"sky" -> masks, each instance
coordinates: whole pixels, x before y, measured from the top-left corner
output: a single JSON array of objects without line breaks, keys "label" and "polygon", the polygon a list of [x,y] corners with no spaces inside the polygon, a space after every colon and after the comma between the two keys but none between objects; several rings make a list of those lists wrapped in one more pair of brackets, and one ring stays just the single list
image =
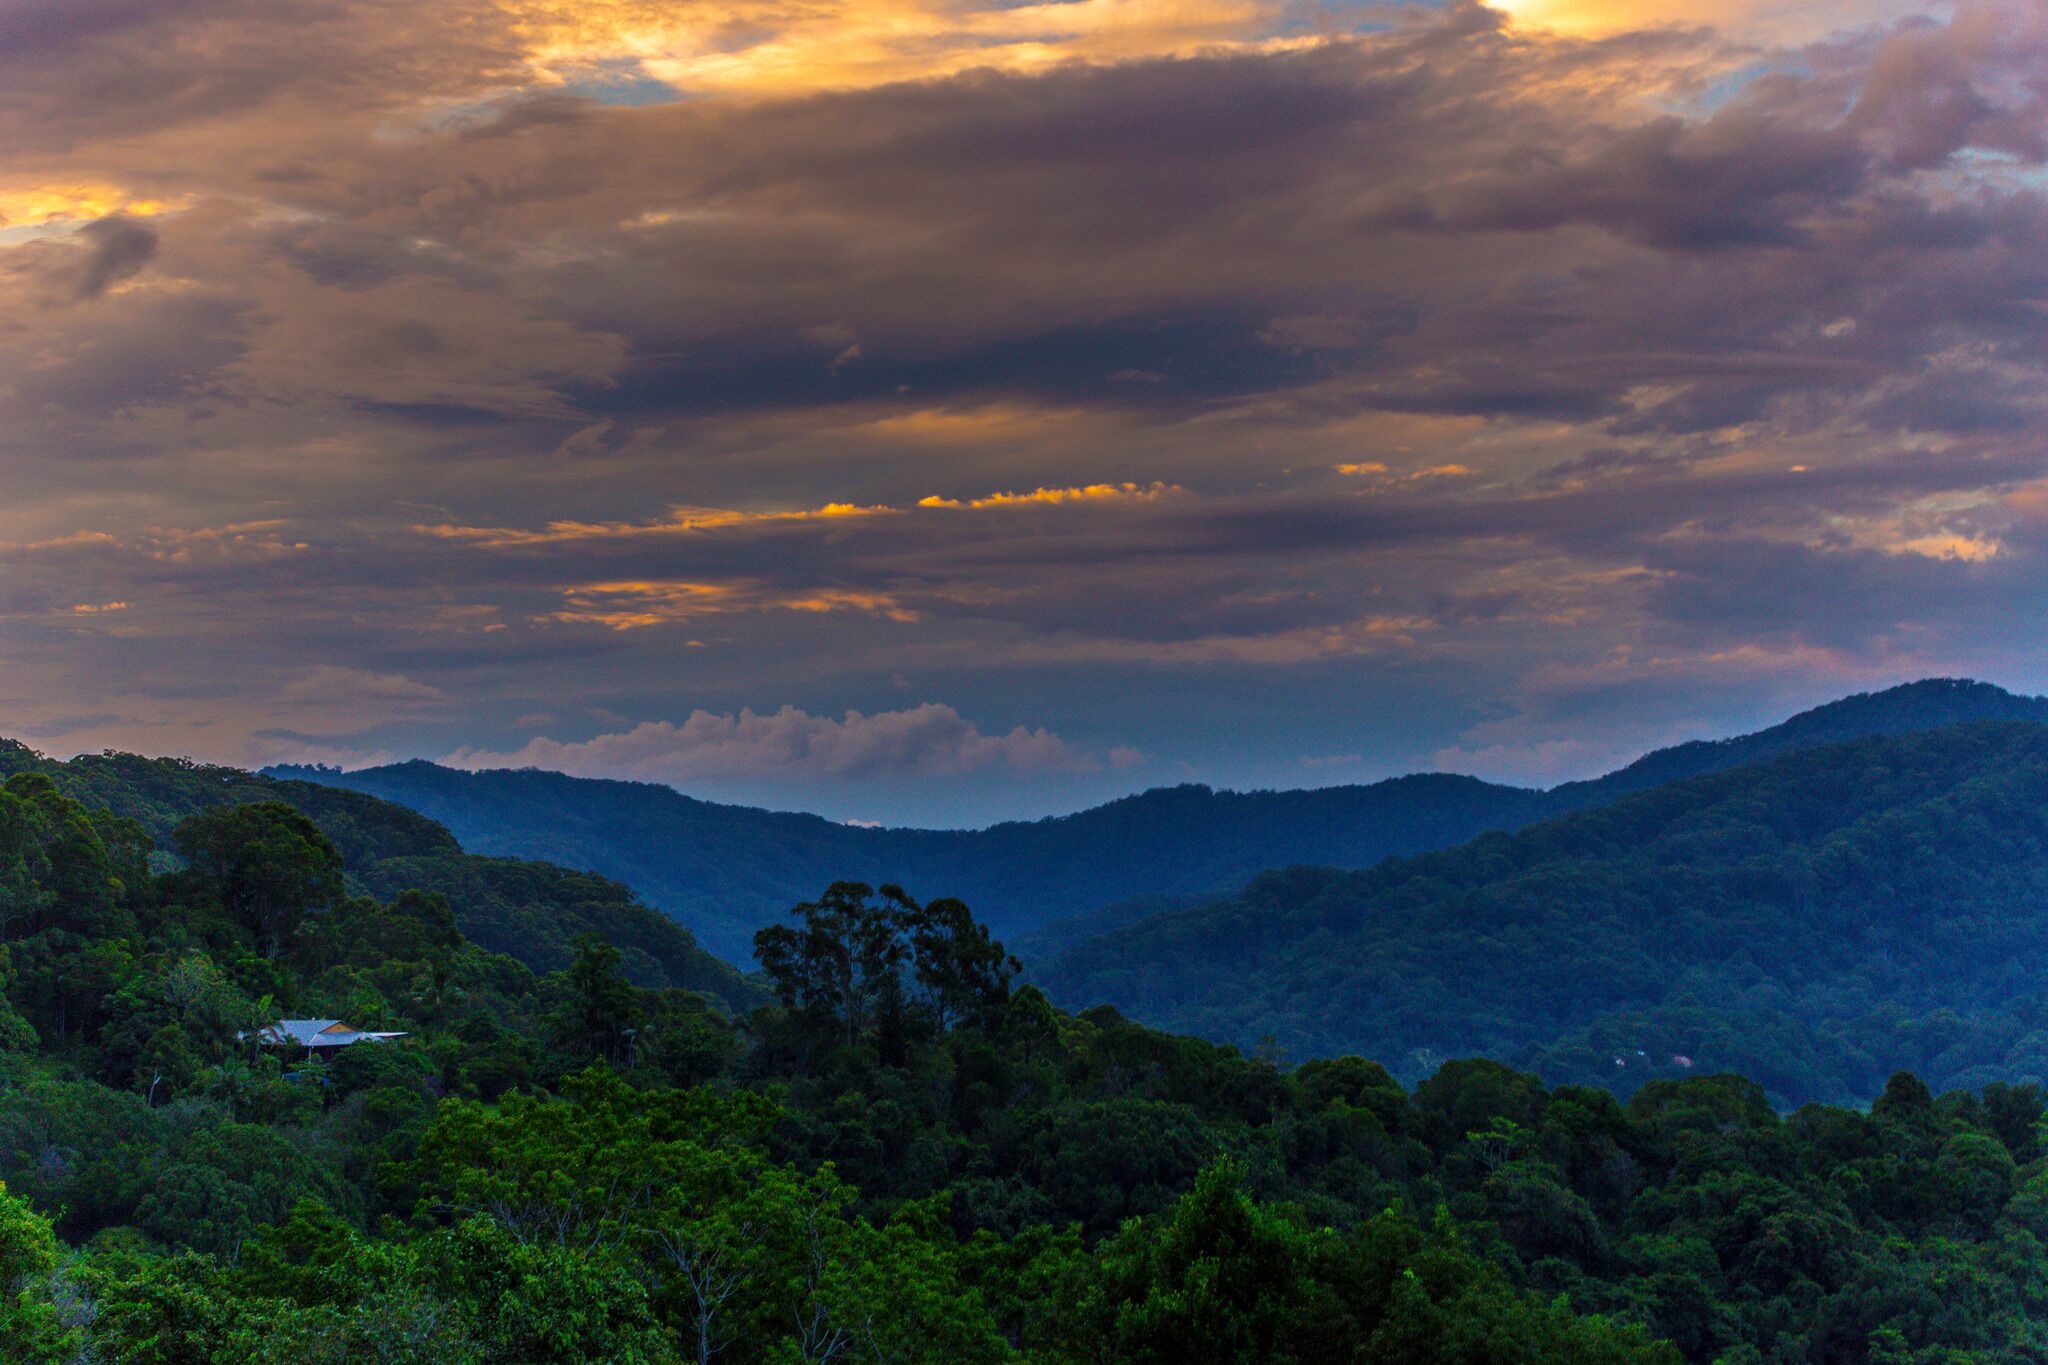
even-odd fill
[{"label": "sky", "polygon": [[2048,689],[2048,0],[1528,0],[1397,4],[1248,0],[182,0],[0,0],[0,730],[57,755],[111,747],[242,764],[430,759],[665,781],[697,794],[881,822],[953,825],[1055,813],[1165,782],[1299,788],[1433,769],[1541,785],[1600,772],[1661,743],[1751,729],[1824,699],[1931,674]]}]

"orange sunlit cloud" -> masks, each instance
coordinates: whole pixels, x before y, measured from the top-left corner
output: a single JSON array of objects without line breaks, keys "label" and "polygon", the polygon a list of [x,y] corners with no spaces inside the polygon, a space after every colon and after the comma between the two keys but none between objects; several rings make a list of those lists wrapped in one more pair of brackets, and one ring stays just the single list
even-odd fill
[{"label": "orange sunlit cloud", "polygon": [[876,614],[901,622],[915,622],[920,617],[886,594],[837,589],[778,590],[755,582],[703,583],[691,582],[619,582],[582,585],[566,590],[567,605],[541,619],[557,624],[596,624],[619,633],[708,616],[743,612],[782,611],[817,614],[847,611]]},{"label": "orange sunlit cloud", "polygon": [[887,514],[896,509],[878,506],[865,507],[844,503],[828,503],[814,509],[783,511],[743,511],[734,509],[677,507],[665,518],[650,522],[593,522],[557,521],[535,530],[501,527],[477,527],[448,524],[414,525],[416,533],[440,539],[466,542],[488,547],[512,547],[643,536],[680,535],[719,530],[821,521],[835,521]]},{"label": "orange sunlit cloud", "polygon": [[1518,26],[1584,36],[1600,36],[1658,25],[1712,26],[1744,40],[1792,42],[1812,40],[1838,30],[1855,28],[1927,10],[1927,6],[1892,0],[1820,0],[1816,3],[1788,3],[1784,0],[1491,0],[1490,7],[1505,13]]},{"label": "orange sunlit cloud", "polygon": [[966,500],[928,496],[918,501],[919,508],[938,509],[982,509],[1040,505],[1142,501],[1150,501],[1185,490],[1156,481],[1144,486],[1133,483],[1087,485],[1050,488],[1042,487],[1023,493],[1003,492]]},{"label": "orange sunlit cloud", "polygon": [[[835,502],[810,509],[757,511],[679,506],[662,519],[644,522],[552,522],[539,529],[431,524],[414,525],[413,531],[429,537],[498,548],[652,536],[684,535],[723,530],[838,522],[901,514],[905,508]],[[1161,481],[1146,485],[1130,483],[1037,488],[1028,492],[1002,492],[964,500],[929,495],[914,505],[924,510],[977,510],[1073,504],[1151,501],[1183,490]]]},{"label": "orange sunlit cloud", "polygon": [[167,200],[125,190],[110,183],[45,184],[34,183],[11,186],[0,183],[0,231],[59,227],[87,222],[118,214],[148,218],[190,207],[190,197]]},{"label": "orange sunlit cloud", "polygon": [[823,1],[803,6],[734,3],[676,6],[648,0],[528,0],[512,7],[534,66],[553,80],[571,79],[606,61],[631,60],[649,75],[688,92],[723,91],[756,95],[862,86],[951,75],[969,69],[1029,71],[1063,61],[1173,56],[1224,43],[1260,40],[1279,9],[1261,0],[1092,0],[1011,7],[961,5],[938,0]]}]

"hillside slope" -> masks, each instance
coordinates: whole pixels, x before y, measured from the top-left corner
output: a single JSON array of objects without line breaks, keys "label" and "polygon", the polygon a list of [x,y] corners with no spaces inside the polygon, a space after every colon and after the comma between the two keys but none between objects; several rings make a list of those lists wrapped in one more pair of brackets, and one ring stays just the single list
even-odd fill
[{"label": "hillside slope", "polygon": [[1855,694],[1811,709],[1762,731],[1720,740],[1694,741],[1655,751],[1612,773],[1590,780],[1563,784],[1549,791],[1552,814],[1592,808],[1629,794],[1688,778],[1756,762],[1784,753],[1873,736],[1913,733],[1976,721],[2027,721],[2048,723],[2048,697],[2019,696],[1987,683],[1957,679],[1927,679],[1872,693]]},{"label": "hillside slope", "polygon": [[2018,697],[1986,684],[1934,679],[1831,703],[1752,736],[1662,750],[1603,778],[1539,792],[1438,773],[1306,791],[1235,793],[1194,786],[1157,789],[1063,818],[958,831],[853,828],[810,816],[714,804],[653,784],[580,779],[537,770],[465,772],[418,761],[346,773],[325,768],[279,768],[273,774],[367,793],[411,807],[446,825],[471,852],[547,859],[619,879],[688,926],[706,946],[735,962],[750,963],[751,934],[837,878],[901,883],[920,896],[960,895],[1002,935],[1022,945],[1037,931],[1143,895],[1198,896],[1233,893],[1262,869],[1300,864],[1363,868],[1387,858],[1454,846],[1489,830],[1508,830],[1683,777],[1732,767],[1794,748],[1983,719],[2048,721],[2048,699]]},{"label": "hillside slope", "polygon": [[658,785],[574,778],[536,770],[465,772],[414,762],[348,773],[325,769],[273,768],[277,776],[331,784],[407,805],[444,824],[473,852],[545,858],[615,876],[687,925],[707,946],[737,962],[750,960],[752,933],[837,879],[901,883],[919,895],[958,895],[1001,935],[1011,936],[1133,896],[1232,890],[1264,867],[1302,860],[1358,865],[1458,842],[1489,829],[1525,823],[1541,810],[1542,794],[1442,774],[1405,777],[1367,786],[1284,793],[1230,793],[1193,785],[1153,790],[1071,816],[967,831],[855,828],[819,818],[703,802]]},{"label": "hillside slope", "polygon": [[1035,976],[1057,1002],[1110,1002],[1152,1025],[1251,1046],[1268,1037],[1297,1058],[1358,1052],[1419,1076],[1446,1056],[1482,1053],[1536,1066],[1553,1082],[1593,1082],[1627,1091],[1656,1075],[1743,1068],[1782,1101],[1869,1099],[1893,1069],[1917,1068],[1939,1087],[2048,1076],[2048,724],[1983,722],[1931,732],[1863,739],[1678,782],[1524,830],[1358,872],[1305,868],[1262,874],[1237,897],[1156,916],[1093,938],[1043,965]]},{"label": "hillside slope", "polygon": [[463,933],[479,946],[517,958],[538,972],[567,966],[578,934],[594,933],[622,949],[627,972],[640,984],[703,990],[737,1009],[756,1003],[760,995],[731,965],[707,952],[675,920],[638,902],[628,887],[589,872],[537,862],[467,854],[447,829],[412,809],[362,793],[185,761],[112,753],[54,761],[12,741],[0,740],[0,779],[26,770],[46,773],[74,800],[137,820],[160,848],[168,848],[171,832],[184,817],[215,805],[284,800],[309,816],[342,852],[353,890],[386,898],[408,889],[442,892],[448,899]]},{"label": "hillside slope", "polygon": [[[428,897],[335,898],[339,855],[289,811],[212,821],[196,866],[149,874],[133,830],[22,772],[0,786],[0,1359],[8,1365],[287,1365],[376,1361],[391,1365],[785,1365],[807,1358],[923,1365],[1535,1365],[1937,1365],[2039,1365],[2048,1305],[2048,1130],[2040,1087],[1995,1084],[1939,1097],[1903,1073],[1867,1111],[1811,1106],[1781,1117],[1754,1083],[1727,1074],[1646,1085],[1626,1103],[1588,1086],[1549,1088],[1494,1061],[1451,1061],[1409,1093],[1375,1063],[1351,1056],[1292,1068],[1133,1024],[1106,1008],[1064,1015],[990,959],[974,924],[845,896],[768,968],[807,1005],[725,1018],[689,992],[634,989],[601,948],[544,977],[465,941]],[[389,1038],[314,1053],[246,1037],[280,1014],[372,1024]],[[907,959],[915,989],[877,990]]]}]

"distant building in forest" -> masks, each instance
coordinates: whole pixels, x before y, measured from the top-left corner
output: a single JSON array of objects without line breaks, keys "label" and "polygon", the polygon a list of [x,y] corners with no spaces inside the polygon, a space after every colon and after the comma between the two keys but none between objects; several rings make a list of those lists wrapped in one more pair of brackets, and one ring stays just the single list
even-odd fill
[{"label": "distant building in forest", "polygon": [[361,1030],[343,1021],[330,1019],[300,1020],[281,1020],[257,1032],[256,1039],[261,1045],[277,1047],[302,1047],[310,1050],[341,1047],[367,1041],[382,1042],[407,1036],[404,1032],[385,1032]]}]

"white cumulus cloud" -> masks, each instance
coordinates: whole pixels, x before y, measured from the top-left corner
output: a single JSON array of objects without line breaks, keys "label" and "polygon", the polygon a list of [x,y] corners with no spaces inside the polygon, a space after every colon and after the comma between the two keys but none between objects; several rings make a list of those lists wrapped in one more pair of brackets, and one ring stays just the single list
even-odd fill
[{"label": "white cumulus cloud", "polygon": [[[787,706],[773,713],[693,711],[683,722],[651,721],[577,742],[537,737],[511,753],[464,748],[441,760],[449,766],[470,769],[537,767],[582,776],[628,778],[673,783],[711,779],[924,777],[953,775],[1001,767],[1024,773],[1086,771],[1102,766],[1093,755],[1043,728],[1016,727],[1005,733],[989,734],[949,705],[926,703],[909,709],[868,714],[850,710],[839,720]],[[1131,751],[1117,749],[1111,761],[1126,766]]]}]

